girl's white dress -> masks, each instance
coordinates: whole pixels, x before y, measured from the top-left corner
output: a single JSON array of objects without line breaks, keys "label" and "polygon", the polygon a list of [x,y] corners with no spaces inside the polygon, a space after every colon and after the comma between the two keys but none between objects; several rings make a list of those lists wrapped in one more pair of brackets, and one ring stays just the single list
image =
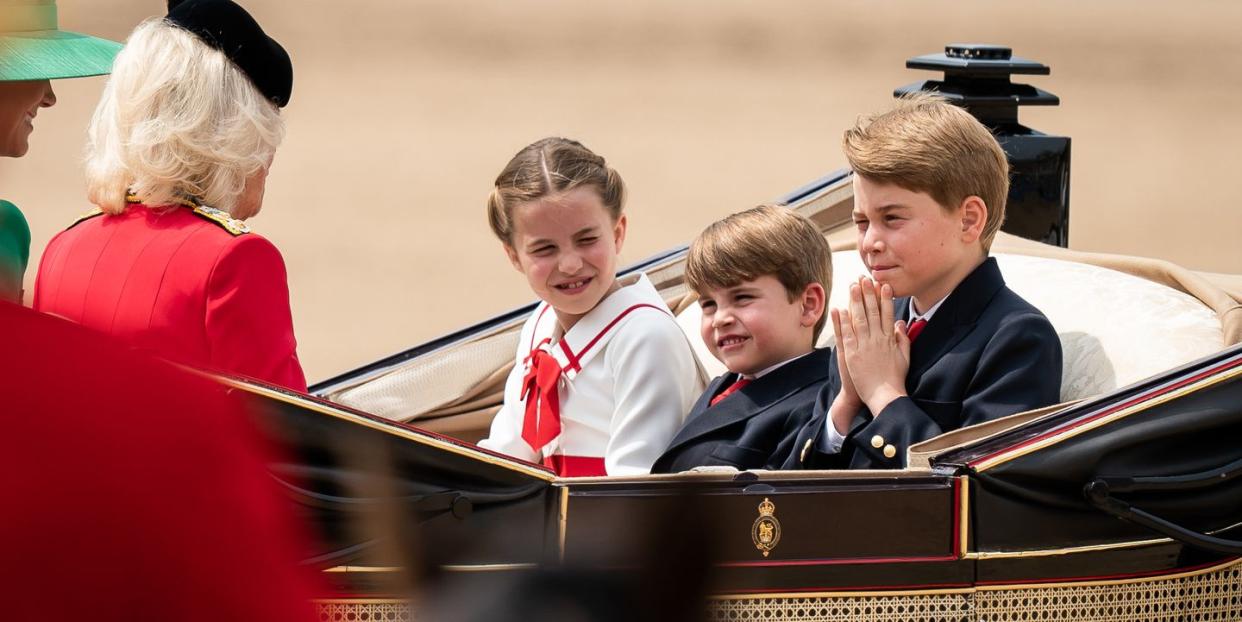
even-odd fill
[{"label": "girl's white dress", "polygon": [[[678,430],[704,386],[704,378],[686,338],[661,297],[644,274],[622,278],[622,287],[604,299],[565,333],[561,331],[555,313],[545,302],[537,307],[521,330],[515,365],[506,382],[504,404],[492,422],[489,437],[478,444],[482,447],[551,467],[561,476],[623,475],[647,473]],[[556,384],[555,392],[536,383]]]}]

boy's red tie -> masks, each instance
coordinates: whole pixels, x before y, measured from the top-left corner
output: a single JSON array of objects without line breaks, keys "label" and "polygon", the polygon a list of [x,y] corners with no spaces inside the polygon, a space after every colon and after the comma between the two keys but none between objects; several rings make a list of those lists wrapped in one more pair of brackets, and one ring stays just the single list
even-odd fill
[{"label": "boy's red tie", "polygon": [[921,318],[916,320],[908,326],[907,335],[910,341],[913,342],[923,330],[928,321],[922,318]]},{"label": "boy's red tie", "polygon": [[525,402],[525,412],[521,437],[537,453],[560,434],[561,430],[559,407],[558,382],[562,372],[561,367],[553,356],[543,349],[538,349],[531,353],[530,368],[523,380],[522,397]]},{"label": "boy's red tie", "polygon": [[740,378],[720,393],[711,399],[709,406],[713,406],[733,393],[741,389],[750,383],[752,379]]}]

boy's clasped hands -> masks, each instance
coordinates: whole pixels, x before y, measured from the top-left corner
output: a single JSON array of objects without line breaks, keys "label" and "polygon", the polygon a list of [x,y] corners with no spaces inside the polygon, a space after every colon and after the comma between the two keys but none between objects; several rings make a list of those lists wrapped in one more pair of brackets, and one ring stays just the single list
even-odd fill
[{"label": "boy's clasped hands", "polygon": [[870,278],[860,277],[859,282],[851,284],[848,309],[831,309],[831,316],[837,347],[837,361],[843,386],[829,409],[833,425],[843,437],[849,432],[854,417],[864,405],[876,416],[891,402],[906,395],[905,381],[909,366],[910,344],[905,320],[894,320],[893,290],[889,284],[879,285]]}]

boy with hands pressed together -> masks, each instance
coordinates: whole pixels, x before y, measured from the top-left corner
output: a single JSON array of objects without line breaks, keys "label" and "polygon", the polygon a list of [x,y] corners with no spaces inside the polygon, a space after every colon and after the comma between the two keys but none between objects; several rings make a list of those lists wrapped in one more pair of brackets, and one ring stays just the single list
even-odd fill
[{"label": "boy with hands pressed together", "polygon": [[[882,412],[887,405],[906,395],[905,380],[908,371],[912,333],[904,320],[894,320],[893,291],[890,284],[877,285],[872,279],[860,278],[857,283],[851,284],[849,308],[845,310],[831,309],[831,315],[836,342],[837,366],[841,371],[841,388],[829,409],[832,430],[829,435],[837,444],[844,438],[842,430],[848,431],[858,410],[864,406],[873,412]],[[925,320],[918,330],[925,326]]]},{"label": "boy with hands pressed together", "polygon": [[892,111],[862,119],[844,135],[843,148],[854,172],[854,217],[858,232],[858,250],[871,276],[851,285],[848,309],[831,311],[836,346],[829,380],[818,396],[814,415],[799,434],[784,468],[904,468],[909,446],[951,430],[1055,403],[1060,399],[1061,351],[1058,335],[1043,314],[1006,287],[996,261],[987,254],[1003,220],[1008,186],[1008,163],[991,132],[966,112],[933,95],[922,94],[900,100]]}]

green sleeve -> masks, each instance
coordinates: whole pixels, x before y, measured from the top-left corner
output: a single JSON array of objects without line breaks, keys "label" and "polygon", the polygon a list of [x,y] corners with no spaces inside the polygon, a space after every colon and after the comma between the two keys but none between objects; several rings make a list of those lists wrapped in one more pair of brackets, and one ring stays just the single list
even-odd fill
[{"label": "green sleeve", "polygon": [[23,278],[29,260],[30,232],[27,222],[19,209],[11,203],[0,199],[0,300],[21,303]]}]

